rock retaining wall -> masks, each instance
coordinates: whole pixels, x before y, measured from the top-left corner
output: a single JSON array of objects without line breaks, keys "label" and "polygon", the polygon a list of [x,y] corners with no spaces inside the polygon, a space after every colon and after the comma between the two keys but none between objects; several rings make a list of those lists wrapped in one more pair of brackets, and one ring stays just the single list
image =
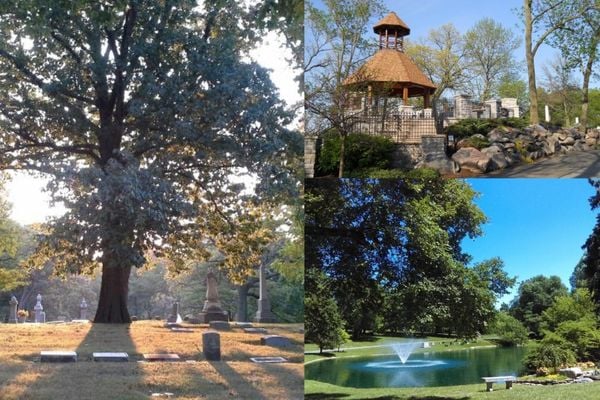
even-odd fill
[{"label": "rock retaining wall", "polygon": [[[539,125],[535,125],[521,130],[503,127],[494,129],[486,135],[475,135],[457,143],[458,151],[452,155],[452,160],[456,162],[460,168],[483,173],[522,163],[528,163],[540,158],[559,154],[563,154],[573,151],[582,151],[596,149],[600,141],[600,129],[591,130],[585,135],[575,129],[562,129],[556,132],[551,132]],[[468,145],[474,142],[484,143],[489,141],[489,145],[479,150]]]}]

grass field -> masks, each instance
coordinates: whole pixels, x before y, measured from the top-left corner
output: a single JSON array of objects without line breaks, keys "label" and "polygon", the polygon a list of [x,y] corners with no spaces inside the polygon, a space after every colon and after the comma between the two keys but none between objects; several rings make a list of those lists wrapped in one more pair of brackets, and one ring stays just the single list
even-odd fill
[{"label": "grass field", "polygon": [[600,399],[600,383],[577,384],[548,386],[526,386],[517,384],[510,390],[506,390],[502,384],[496,384],[493,392],[486,392],[484,383],[479,384],[444,387],[420,388],[392,388],[366,389],[346,388],[310,380],[305,382],[306,400],[351,400],[366,399],[389,400],[596,400]]},{"label": "grass field", "polygon": [[[484,383],[479,384],[443,387],[415,388],[384,388],[364,389],[343,387],[312,380],[305,380],[305,399],[342,400],[372,399],[381,400],[509,400],[600,400],[600,383],[577,384],[548,386],[530,386],[515,384],[512,390],[506,390],[503,384],[495,384],[493,392],[486,392]],[[307,363],[314,362],[331,357],[339,358],[366,355],[393,354],[393,350],[388,345],[394,342],[403,341],[407,339],[390,337],[375,337],[368,341],[350,342],[343,346],[346,350],[342,352],[327,353],[323,356],[315,354],[308,354],[304,357]],[[434,341],[434,346],[427,349],[416,349],[415,353],[430,351],[447,351],[478,347],[487,347],[493,345],[489,338],[483,337],[475,342],[467,343],[456,342],[451,339],[438,337],[429,337],[421,340]],[[319,350],[315,345],[307,344],[304,350],[309,351]]]},{"label": "grass field", "polygon": [[[259,345],[261,335],[245,333],[238,329],[220,333],[222,362],[209,362],[202,357],[202,333],[208,325],[183,325],[196,330],[192,333],[174,333],[165,328],[161,321],[139,321],[130,325],[80,324],[51,325],[47,324],[0,324],[0,399],[5,400],[88,400],[120,400],[149,399],[152,393],[172,392],[175,399],[242,399],[303,399],[303,334],[299,332],[300,325],[263,324],[271,334],[281,334],[292,339],[293,346],[285,349]],[[76,350],[80,360],[76,363],[55,364],[39,363],[39,353],[43,350]],[[101,363],[91,361],[92,352],[113,352],[122,351],[130,353],[130,361],[126,363]],[[140,363],[143,353],[178,353],[183,362]],[[254,356],[283,356],[291,362],[279,364],[255,364],[248,359]]]}]

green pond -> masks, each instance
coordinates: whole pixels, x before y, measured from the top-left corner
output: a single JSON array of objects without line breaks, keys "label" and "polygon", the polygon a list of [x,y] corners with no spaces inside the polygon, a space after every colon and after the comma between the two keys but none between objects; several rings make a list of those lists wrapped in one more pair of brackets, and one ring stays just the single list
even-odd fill
[{"label": "green pond", "polygon": [[488,376],[517,375],[521,372],[525,349],[521,347],[512,348],[484,348],[467,350],[411,354],[406,363],[402,364],[397,355],[348,357],[336,359],[331,359],[310,363],[305,366],[305,379],[315,380],[340,386],[360,388],[395,387],[447,386],[478,383],[483,382],[481,378]]}]

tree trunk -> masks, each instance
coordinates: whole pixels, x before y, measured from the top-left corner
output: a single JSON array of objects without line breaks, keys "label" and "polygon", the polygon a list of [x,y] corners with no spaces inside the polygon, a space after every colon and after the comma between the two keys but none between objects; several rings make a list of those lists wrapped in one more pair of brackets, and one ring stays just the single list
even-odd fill
[{"label": "tree trunk", "polygon": [[341,141],[340,150],[340,154],[339,171],[338,178],[343,178],[344,169],[344,165],[345,149],[346,134],[344,133],[345,134],[340,134]]},{"label": "tree trunk", "polygon": [[237,287],[238,298],[237,301],[237,311],[235,316],[235,320],[239,322],[248,322],[247,299],[249,288],[248,284],[246,284]]},{"label": "tree trunk", "polygon": [[127,307],[128,287],[129,279],[131,270],[131,266],[120,266],[116,263],[108,262],[104,259],[102,270],[102,277],[100,293],[97,311],[94,320],[95,323],[130,323],[131,321]]},{"label": "tree trunk", "polygon": [[587,133],[588,118],[589,98],[589,84],[593,66],[596,61],[597,53],[597,47],[600,40],[600,30],[598,30],[595,37],[593,41],[592,40],[591,52],[585,67],[583,76],[582,97],[581,121],[581,125],[583,128],[583,134]]},{"label": "tree trunk", "polygon": [[530,105],[530,124],[539,124],[538,104],[534,58],[535,54],[533,53],[532,44],[532,31],[533,27],[532,14],[532,0],[524,0],[525,28],[525,46],[528,75],[528,82]]}]

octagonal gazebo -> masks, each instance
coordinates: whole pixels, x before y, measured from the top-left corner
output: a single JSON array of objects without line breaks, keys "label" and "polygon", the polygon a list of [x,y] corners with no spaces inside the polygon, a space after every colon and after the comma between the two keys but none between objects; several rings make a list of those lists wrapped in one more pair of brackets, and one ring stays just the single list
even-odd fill
[{"label": "octagonal gazebo", "polygon": [[409,97],[423,97],[425,109],[430,108],[430,98],[437,88],[431,81],[404,52],[404,37],[410,34],[410,29],[393,11],[373,26],[374,32],[379,35],[379,49],[370,59],[345,81],[344,85],[353,91],[364,92],[366,88],[367,98],[372,105],[374,96],[381,97],[401,97],[404,105],[407,106]]}]

